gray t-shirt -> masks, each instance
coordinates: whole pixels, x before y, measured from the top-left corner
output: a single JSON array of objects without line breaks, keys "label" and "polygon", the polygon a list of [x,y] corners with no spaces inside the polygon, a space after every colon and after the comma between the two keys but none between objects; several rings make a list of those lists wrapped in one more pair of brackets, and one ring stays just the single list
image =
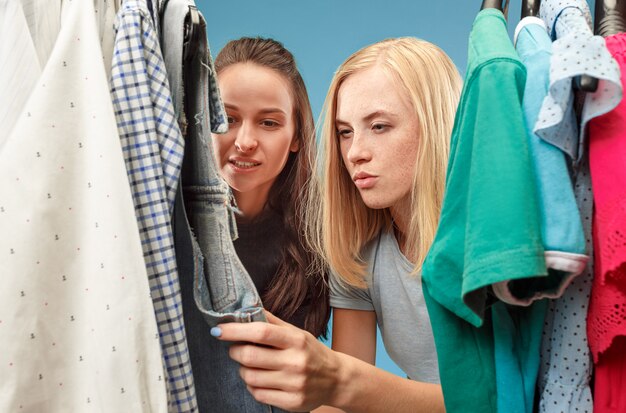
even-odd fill
[{"label": "gray t-shirt", "polygon": [[430,322],[422,290],[421,275],[411,276],[413,266],[401,252],[393,232],[383,231],[363,248],[363,256],[367,263],[367,289],[361,289],[345,285],[339,281],[335,275],[330,277],[330,305],[335,308],[375,311],[378,325],[381,331],[385,349],[395,363],[413,380],[440,384],[436,351]]}]

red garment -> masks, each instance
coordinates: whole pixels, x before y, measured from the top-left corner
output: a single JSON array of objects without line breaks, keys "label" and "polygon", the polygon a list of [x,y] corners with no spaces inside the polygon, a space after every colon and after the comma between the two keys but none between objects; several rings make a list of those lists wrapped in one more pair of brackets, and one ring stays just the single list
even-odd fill
[{"label": "red garment", "polygon": [[626,412],[626,397],[623,396],[626,391],[626,337],[618,337],[614,341],[611,347],[605,352],[600,355],[599,361],[595,366],[594,407],[594,413],[622,413]]},{"label": "red garment", "polygon": [[[611,112],[591,120],[589,128],[589,147],[590,167],[595,205],[593,234],[595,261],[594,278],[587,323],[588,340],[595,363],[594,413],[626,413],[626,325],[626,99],[622,98],[620,104]],[[626,34],[622,33],[606,38],[607,47],[620,66],[622,86],[626,92]]]}]

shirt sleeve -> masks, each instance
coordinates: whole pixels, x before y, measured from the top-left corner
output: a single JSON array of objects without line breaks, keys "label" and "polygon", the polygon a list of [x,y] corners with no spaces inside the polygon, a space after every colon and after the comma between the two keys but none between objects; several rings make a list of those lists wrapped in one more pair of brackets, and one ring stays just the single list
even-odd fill
[{"label": "shirt sleeve", "polygon": [[331,273],[329,278],[330,294],[330,303],[331,307],[336,308],[357,310],[370,311],[374,311],[374,307],[372,301],[369,289],[367,288],[363,289],[349,285],[339,280],[339,278],[335,273]]}]

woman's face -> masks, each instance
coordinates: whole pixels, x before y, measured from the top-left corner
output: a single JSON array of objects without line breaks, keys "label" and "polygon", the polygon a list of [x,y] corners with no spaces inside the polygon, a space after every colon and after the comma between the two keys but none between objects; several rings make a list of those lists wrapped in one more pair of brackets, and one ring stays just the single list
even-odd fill
[{"label": "woman's face", "polygon": [[342,82],[337,95],[336,123],[337,137],[344,164],[366,205],[371,208],[375,209],[399,207],[409,200],[413,182],[413,173],[416,163],[418,144],[418,119],[408,97],[381,68],[376,66],[351,75]]},{"label": "woman's face", "polygon": [[228,117],[229,131],[225,134],[213,134],[213,144],[222,175],[238,196],[249,196],[264,204],[273,183],[285,165],[290,151],[294,152],[298,150],[298,142],[294,138],[295,126],[293,110],[294,104],[287,79],[275,71],[253,63],[238,63],[223,69],[218,76],[219,86]]}]

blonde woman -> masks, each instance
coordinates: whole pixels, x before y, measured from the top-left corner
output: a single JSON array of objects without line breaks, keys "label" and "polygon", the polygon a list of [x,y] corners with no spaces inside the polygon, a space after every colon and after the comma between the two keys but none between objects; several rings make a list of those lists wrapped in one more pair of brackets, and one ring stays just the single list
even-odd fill
[{"label": "blonde woman", "polygon": [[[241,366],[241,375],[256,400],[291,410],[301,411],[320,407],[319,412],[339,411],[329,406],[352,412],[435,412],[444,410],[433,337],[421,287],[420,268],[434,237],[443,197],[450,137],[461,87],[461,79],[454,65],[444,52],[430,43],[412,38],[386,40],[361,49],[340,66],[333,79],[326,99],[321,149],[317,163],[320,182],[312,184],[311,191],[319,193],[319,201],[309,208],[309,239],[335,275],[331,278],[331,305],[334,309],[332,351],[309,334],[271,316],[269,324],[237,325],[225,323],[211,333],[223,340],[257,343],[264,346],[244,344],[233,345],[230,354]],[[381,330],[386,349],[394,360],[407,374],[406,380],[374,367],[377,323]]]}]

